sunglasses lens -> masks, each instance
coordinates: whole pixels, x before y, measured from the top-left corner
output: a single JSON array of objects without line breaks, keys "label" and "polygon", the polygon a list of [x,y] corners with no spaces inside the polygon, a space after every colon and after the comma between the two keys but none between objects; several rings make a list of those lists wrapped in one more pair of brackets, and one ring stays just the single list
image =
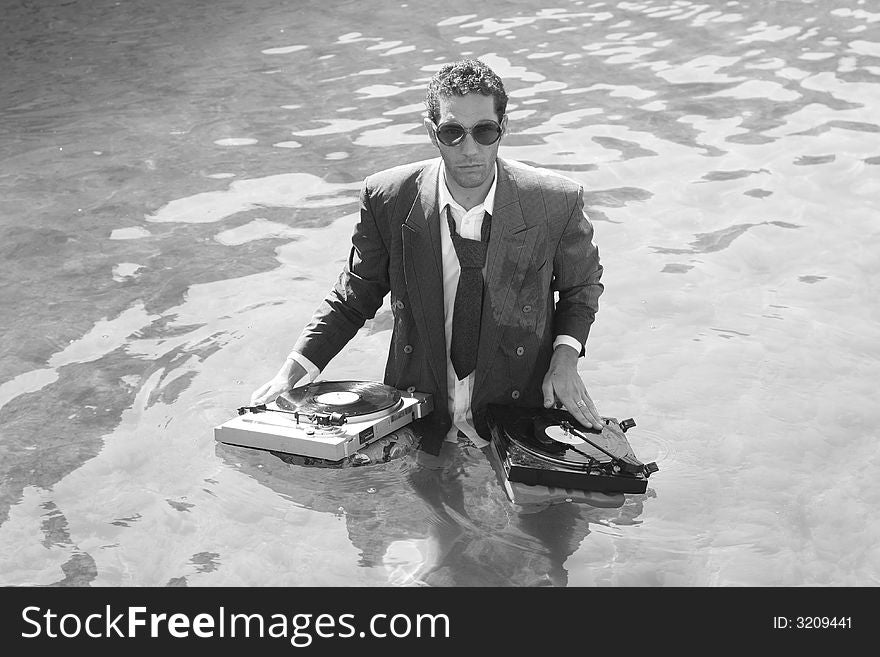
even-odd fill
[{"label": "sunglasses lens", "polygon": [[501,132],[501,127],[496,123],[490,122],[476,124],[472,130],[472,135],[476,142],[482,145],[490,145],[494,143],[500,138]]},{"label": "sunglasses lens", "polygon": [[436,132],[438,138],[444,145],[451,146],[455,145],[461,141],[466,134],[462,126],[454,124],[446,124],[438,128]]}]

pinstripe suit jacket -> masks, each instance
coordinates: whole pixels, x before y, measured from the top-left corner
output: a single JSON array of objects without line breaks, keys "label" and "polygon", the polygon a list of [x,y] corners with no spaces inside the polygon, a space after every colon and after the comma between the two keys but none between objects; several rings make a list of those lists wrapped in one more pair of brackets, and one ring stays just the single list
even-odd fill
[{"label": "pinstripe suit jacket", "polygon": [[[602,270],[591,224],[583,210],[582,188],[575,181],[549,172],[499,158],[498,178],[487,257],[484,299],[472,404],[477,430],[486,437],[485,408],[490,403],[542,406],[541,384],[549,365],[555,335],[568,334],[585,344],[598,307]],[[451,423],[447,400],[446,353],[437,186],[440,158],[393,168],[367,177],[360,198],[360,218],[354,230],[349,259],[336,284],[317,310],[293,348],[322,370],[379,308],[389,290],[394,320],[384,382],[398,389],[432,393],[435,411],[417,423],[424,450],[436,454]]]}]

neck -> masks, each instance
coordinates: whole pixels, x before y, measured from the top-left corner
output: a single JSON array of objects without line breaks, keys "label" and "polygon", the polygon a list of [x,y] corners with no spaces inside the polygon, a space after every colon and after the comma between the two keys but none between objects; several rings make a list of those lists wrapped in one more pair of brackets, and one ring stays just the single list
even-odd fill
[{"label": "neck", "polygon": [[458,185],[447,172],[446,179],[446,184],[448,189],[454,200],[466,210],[469,210],[478,205],[484,202],[491,187],[494,181],[494,175],[478,187],[474,188],[466,188]]}]

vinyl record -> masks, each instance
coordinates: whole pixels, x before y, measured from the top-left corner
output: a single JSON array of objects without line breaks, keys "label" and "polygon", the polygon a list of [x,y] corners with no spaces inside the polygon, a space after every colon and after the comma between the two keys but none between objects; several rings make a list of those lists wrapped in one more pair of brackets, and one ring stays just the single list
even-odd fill
[{"label": "vinyl record", "polygon": [[278,397],[276,402],[281,408],[306,414],[321,413],[339,413],[349,416],[357,416],[373,414],[393,407],[401,400],[400,392],[392,387],[377,382],[365,381],[321,381],[294,388]]}]

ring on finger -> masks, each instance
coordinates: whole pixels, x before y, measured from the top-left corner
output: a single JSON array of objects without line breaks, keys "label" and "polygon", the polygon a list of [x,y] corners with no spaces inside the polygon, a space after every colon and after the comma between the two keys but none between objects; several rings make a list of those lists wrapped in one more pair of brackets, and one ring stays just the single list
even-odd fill
[{"label": "ring on finger", "polygon": [[586,402],[583,400],[579,400],[576,404],[577,407],[582,407],[586,406]]}]

